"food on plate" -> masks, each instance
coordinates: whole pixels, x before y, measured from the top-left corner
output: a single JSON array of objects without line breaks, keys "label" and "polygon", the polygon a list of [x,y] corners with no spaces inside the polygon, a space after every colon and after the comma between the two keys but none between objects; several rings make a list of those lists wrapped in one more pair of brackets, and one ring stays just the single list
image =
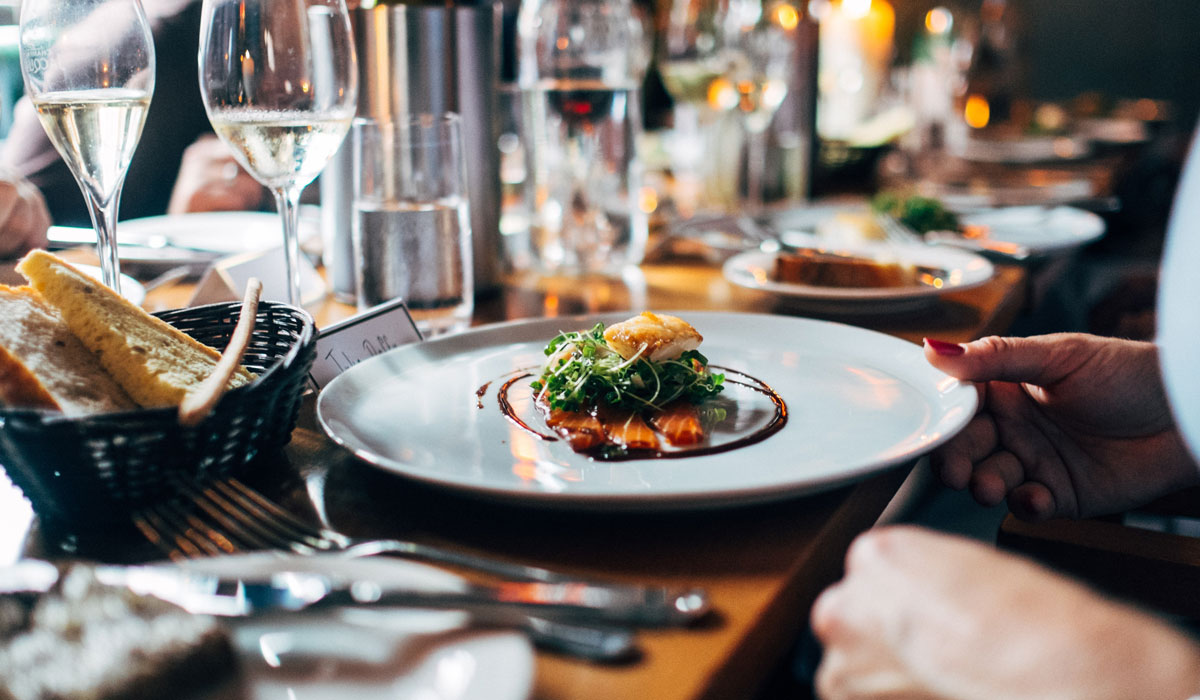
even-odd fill
[{"label": "food on plate", "polygon": [[[77,564],[61,574],[48,590],[25,591],[16,586],[0,596],[0,700],[86,699],[93,700],[173,697],[230,679],[236,674],[236,660],[226,632],[210,617],[192,615],[169,603],[97,582],[91,568]],[[15,570],[28,570],[34,563],[54,570],[43,562],[27,562],[0,573],[7,585]]]},{"label": "food on plate", "polygon": [[815,233],[823,240],[842,243],[875,242],[882,242],[887,240],[886,232],[872,213],[860,211],[842,211],[818,222],[815,228]]},{"label": "food on plate", "polygon": [[98,361],[70,330],[58,312],[44,301],[36,291],[29,287],[15,288],[0,285],[0,405],[58,410],[71,415],[131,410],[138,407],[124,390],[107,374]]},{"label": "food on plate", "polygon": [[[531,385],[536,402],[546,416],[547,424],[579,452],[599,450],[622,452],[658,450],[661,437],[669,447],[678,448],[700,444],[705,438],[704,419],[698,406],[722,392],[725,375],[709,371],[707,359],[697,350],[703,338],[689,323],[674,316],[647,312],[606,328],[601,323],[585,331],[559,333],[544,350],[548,359]],[[715,409],[706,417],[715,422],[723,418],[723,411]]]},{"label": "food on plate", "polygon": [[901,287],[919,284],[919,275],[915,266],[846,254],[826,252],[814,249],[800,249],[793,252],[781,253],[776,256],[774,262],[774,279],[779,282],[813,286],[858,288],[867,287]]},{"label": "food on plate", "polygon": [[[144,407],[177,405],[188,392],[200,384],[215,369],[220,353],[156,318],[59,258],[40,249],[28,254],[16,267],[46,301],[56,309],[72,332],[134,401]],[[254,375],[240,367],[228,384],[230,389],[250,382]]]},{"label": "food on plate", "polygon": [[959,231],[961,227],[958,217],[937,199],[914,195],[906,195],[892,191],[885,191],[876,195],[871,202],[872,211],[891,216],[918,234],[924,234],[933,231]]}]

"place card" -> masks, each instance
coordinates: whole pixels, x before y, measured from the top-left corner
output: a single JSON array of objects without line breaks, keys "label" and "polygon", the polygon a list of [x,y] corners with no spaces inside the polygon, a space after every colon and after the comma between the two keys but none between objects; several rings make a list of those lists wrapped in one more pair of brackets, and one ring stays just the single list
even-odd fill
[{"label": "place card", "polygon": [[[199,283],[190,302],[190,306],[229,301],[240,301],[247,283],[251,277],[259,278],[263,285],[262,299],[287,303],[288,297],[288,283],[282,246],[266,250],[236,255],[216,261],[207,271]],[[300,267],[301,305],[317,303],[326,296],[327,288],[320,275],[308,259],[302,254],[299,259]]]},{"label": "place card", "polygon": [[316,357],[309,376],[312,383],[318,391],[340,373],[362,361],[391,349],[423,339],[401,298],[378,305],[326,328],[319,332],[316,347]]}]

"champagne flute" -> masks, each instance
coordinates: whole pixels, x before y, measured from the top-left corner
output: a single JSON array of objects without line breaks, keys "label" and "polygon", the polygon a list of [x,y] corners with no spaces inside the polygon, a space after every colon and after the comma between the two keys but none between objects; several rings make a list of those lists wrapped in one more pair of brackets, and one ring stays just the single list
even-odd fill
[{"label": "champagne flute", "polygon": [[155,58],[153,42],[146,15],[138,0],[26,0],[21,8],[19,36],[21,64],[26,87],[45,131],[77,180],[87,204],[97,235],[103,283],[120,293],[120,278],[116,236],[116,222],[121,190],[149,108],[155,77]]},{"label": "champagne flute", "polygon": [[760,212],[765,204],[764,179],[766,160],[766,132],[786,95],[795,67],[800,9],[787,0],[729,0],[724,25],[728,60],[724,76],[734,88],[736,108],[740,114],[747,139],[746,206],[753,213]]},{"label": "champagne flute", "polygon": [[684,218],[690,218],[700,209],[714,206],[726,208],[733,206],[731,198],[734,187],[721,163],[722,140],[720,136],[725,115],[737,104],[736,94],[730,82],[724,78],[727,63],[725,41],[722,25],[730,0],[672,0],[669,5],[664,30],[658,43],[657,64],[665,86],[674,103],[674,123],[670,150],[675,181],[674,200],[677,212]]},{"label": "champagne flute", "polygon": [[357,105],[357,66],[345,0],[204,0],[199,54],[200,86],[207,114],[217,134],[233,149],[236,158],[256,179],[274,193],[283,226],[289,304],[301,304],[299,269],[298,212],[301,191],[318,175],[338,149],[350,127]]}]

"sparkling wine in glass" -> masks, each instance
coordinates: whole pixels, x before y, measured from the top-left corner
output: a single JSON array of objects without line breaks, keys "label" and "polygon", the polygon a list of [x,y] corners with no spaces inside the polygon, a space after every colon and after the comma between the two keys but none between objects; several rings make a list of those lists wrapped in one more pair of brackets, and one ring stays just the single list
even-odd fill
[{"label": "sparkling wine in glass", "polygon": [[234,150],[235,157],[256,179],[274,193],[283,224],[289,303],[300,304],[298,212],[300,193],[320,173],[341,144],[354,118],[357,104],[357,66],[345,0],[204,0],[199,54],[200,84],[206,111],[216,133]]},{"label": "sparkling wine in glass", "polygon": [[155,77],[154,47],[147,18],[138,0],[25,0],[20,15],[20,56],[26,89],[47,134],[73,173],[86,200],[97,235],[103,283],[120,292],[119,258],[117,253],[116,222],[122,186],[149,108]]},{"label": "sparkling wine in glass", "polygon": [[797,31],[802,12],[797,4],[783,0],[729,0],[727,14],[723,21],[726,47],[726,64],[723,78],[732,87],[734,104],[741,117],[747,138],[746,205],[754,213],[764,207],[764,176],[766,164],[766,133],[776,112],[785,99],[795,66],[798,36]]}]

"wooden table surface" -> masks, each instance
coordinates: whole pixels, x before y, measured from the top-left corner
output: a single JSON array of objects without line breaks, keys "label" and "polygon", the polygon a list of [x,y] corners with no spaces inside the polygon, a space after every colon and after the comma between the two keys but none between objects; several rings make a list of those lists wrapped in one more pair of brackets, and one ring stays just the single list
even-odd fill
[{"label": "wooden table surface", "polygon": [[[811,602],[821,589],[839,577],[845,549],[857,534],[872,526],[909,472],[898,468],[836,491],[771,504],[686,513],[604,514],[533,510],[475,500],[413,483],[363,465],[329,442],[315,425],[309,400],[279,473],[257,474],[260,487],[297,511],[315,512],[349,535],[398,536],[456,546],[580,573],[628,581],[706,588],[716,613],[697,628],[641,632],[641,659],[619,666],[599,666],[539,652],[534,698],[548,700],[587,698],[674,699],[750,697],[804,627]],[[699,263],[645,265],[640,274],[624,281],[549,279],[513,275],[500,290],[477,305],[479,322],[627,309],[707,309],[800,314],[767,294],[737,288],[724,281],[716,267]],[[1006,330],[1024,303],[1026,275],[1020,268],[1000,267],[992,281],[976,289],[947,295],[927,310],[916,314],[858,317],[852,322],[916,342],[925,335],[958,342]],[[191,288],[183,285],[152,292],[145,305],[153,310],[186,304]],[[350,307],[329,300],[312,309],[320,327],[354,312]],[[3,539],[24,536],[5,524]]]}]

